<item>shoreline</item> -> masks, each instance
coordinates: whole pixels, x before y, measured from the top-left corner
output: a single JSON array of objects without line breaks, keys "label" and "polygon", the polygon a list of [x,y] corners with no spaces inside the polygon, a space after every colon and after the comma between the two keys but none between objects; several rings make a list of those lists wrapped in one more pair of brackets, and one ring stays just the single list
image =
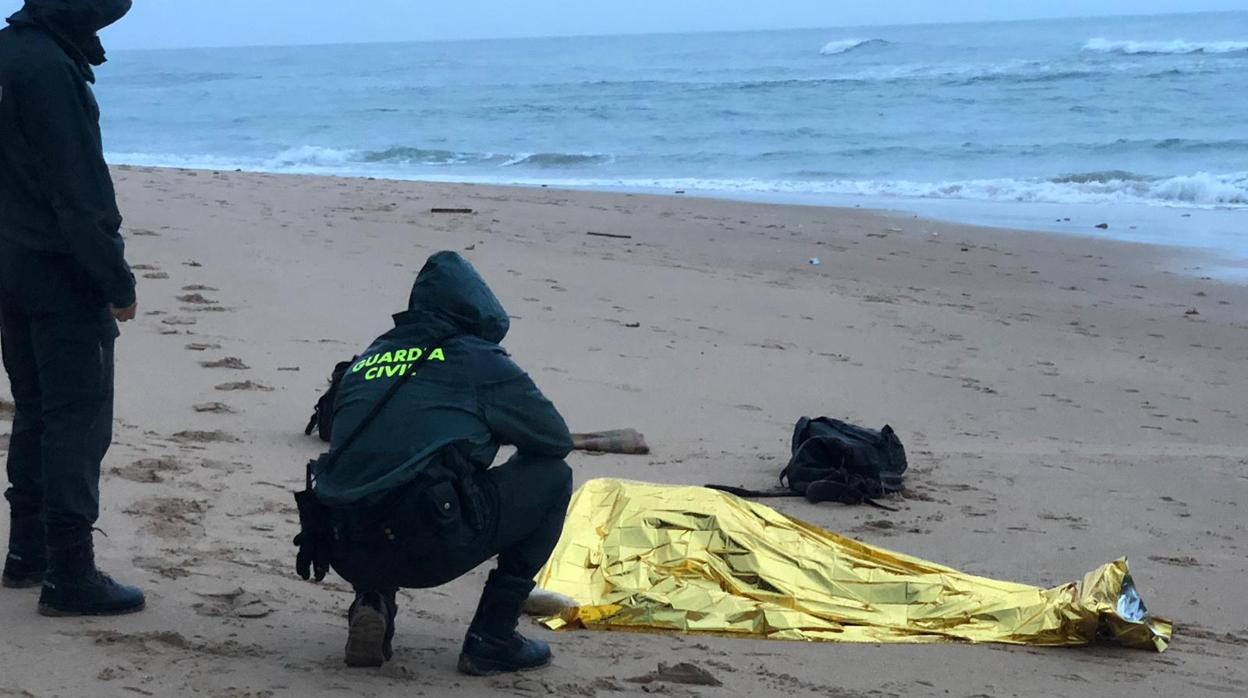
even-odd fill
[{"label": "shoreline", "polygon": [[[0,592],[0,623],[9,633],[0,661],[0,695],[381,696],[401,692],[454,697],[496,693],[584,698],[643,695],[637,683],[660,663],[695,663],[724,685],[705,694],[782,698],[1044,694],[1105,696],[1233,694],[1248,682],[1248,624],[1240,589],[1248,568],[1243,502],[1248,500],[1248,288],[1171,272],[1174,251],[1145,245],[996,230],[875,212],[681,197],[150,168],[114,169],[130,259],[139,278],[139,316],[118,339],[115,441],[101,470],[100,567],[148,592],[148,610],[120,618],[45,619],[35,613],[36,592]],[[400,591],[395,660],[379,671],[347,670],[341,660],[350,587],[335,575],[314,586],[294,576],[295,491],[303,486],[304,464],[325,446],[301,431],[331,369],[390,328],[428,254],[456,249],[476,266],[513,318],[504,346],[579,432],[637,428],[653,451],[645,456],[572,454],[575,484],[606,477],[681,485],[771,486],[788,457],[793,426],[800,416],[831,416],[874,428],[892,424],[908,454],[907,496],[890,502],[896,512],[777,498],[765,504],[824,529],[976,575],[1052,588],[1124,555],[1149,610],[1176,623],[1174,642],[1164,655],[1097,647],[1061,650],[1003,645],[867,645],[794,643],[666,634],[525,631],[554,645],[555,665],[539,673],[477,680],[455,674],[455,657],[485,577],[485,567],[438,589]],[[431,213],[434,208],[473,208],[473,214]],[[0,445],[11,425],[0,410]],[[695,690],[673,686],[667,692],[693,698]]]},{"label": "shoreline", "polygon": [[[1248,250],[1228,249],[1217,236],[1180,244],[1166,238],[1183,232],[1175,221],[1193,219],[1202,224],[1213,218],[1222,229],[1230,226],[1229,217],[1238,214],[1248,222],[1248,209],[1156,206],[1120,204],[1006,202],[965,199],[943,199],[766,192],[755,193],[712,190],[668,190],[649,188],[576,187],[523,182],[498,182],[429,177],[403,178],[362,174],[338,174],[330,172],[293,172],[219,168],[110,164],[113,169],[219,172],[422,184],[650,196],[869,212],[889,216],[913,216],[935,223],[976,227],[1011,233],[1052,235],[1070,238],[1155,247],[1175,254],[1172,270],[1192,276],[1214,278],[1227,283],[1248,284]],[[1136,230],[1155,224],[1158,217],[1167,218],[1161,233],[1145,234]],[[1098,231],[1098,224],[1108,224],[1113,233]]]}]

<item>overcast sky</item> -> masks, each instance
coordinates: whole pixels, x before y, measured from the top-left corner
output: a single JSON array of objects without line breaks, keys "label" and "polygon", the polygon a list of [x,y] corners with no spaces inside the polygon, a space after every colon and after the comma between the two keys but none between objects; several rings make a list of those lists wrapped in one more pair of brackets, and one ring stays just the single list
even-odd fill
[{"label": "overcast sky", "polygon": [[[1248,0],[961,0],[953,3],[934,0],[607,0],[292,0],[135,0],[132,14],[106,34],[110,48],[136,48],[308,44],[569,35],[831,27],[855,25],[1025,19],[1031,18],[1228,10],[1248,10]],[[23,0],[0,0],[0,10],[15,10]]]}]

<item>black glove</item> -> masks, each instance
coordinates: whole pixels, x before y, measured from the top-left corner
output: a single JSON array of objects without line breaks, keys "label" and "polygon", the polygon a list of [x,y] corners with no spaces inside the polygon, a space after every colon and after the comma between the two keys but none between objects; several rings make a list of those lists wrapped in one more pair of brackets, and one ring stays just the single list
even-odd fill
[{"label": "black glove", "polygon": [[313,576],[318,583],[323,580],[330,568],[331,528],[329,510],[316,497],[313,491],[308,489],[294,494],[299,514],[301,531],[294,539],[294,543],[298,548],[296,563],[296,571],[302,579],[307,580]]},{"label": "black glove", "polygon": [[308,580],[314,576],[316,582],[322,582],[329,570],[329,550],[325,542],[306,532],[302,532],[294,538],[294,544],[299,548],[296,560],[296,570],[301,579]]}]

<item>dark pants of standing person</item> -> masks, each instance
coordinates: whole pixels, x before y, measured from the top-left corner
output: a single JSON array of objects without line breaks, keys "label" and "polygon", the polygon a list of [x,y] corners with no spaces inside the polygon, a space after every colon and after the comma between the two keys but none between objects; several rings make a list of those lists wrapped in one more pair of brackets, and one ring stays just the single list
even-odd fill
[{"label": "dark pants of standing person", "polygon": [[0,342],[16,408],[7,462],[9,487],[6,493],[14,520],[41,516],[49,548],[70,546],[90,538],[92,526],[98,518],[100,466],[112,439],[114,342],[119,333],[106,303],[90,282],[85,272],[70,256],[35,251],[0,240]]}]

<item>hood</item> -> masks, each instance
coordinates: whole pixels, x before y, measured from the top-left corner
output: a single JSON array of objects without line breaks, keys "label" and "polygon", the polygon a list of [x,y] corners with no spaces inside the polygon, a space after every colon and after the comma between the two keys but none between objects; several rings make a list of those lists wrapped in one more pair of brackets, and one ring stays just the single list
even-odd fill
[{"label": "hood", "polygon": [[422,323],[431,321],[450,325],[459,332],[473,335],[491,343],[500,343],[509,329],[510,322],[507,314],[498,299],[470,263],[456,252],[442,251],[431,256],[417,276],[409,298],[408,310],[395,316],[396,324],[402,325]]},{"label": "hood", "polygon": [[104,61],[104,51],[96,33],[123,18],[132,8],[132,0],[26,0],[23,8],[8,19],[10,24],[39,26],[54,35],[69,50],[76,53],[74,58],[92,65],[101,65]]}]

